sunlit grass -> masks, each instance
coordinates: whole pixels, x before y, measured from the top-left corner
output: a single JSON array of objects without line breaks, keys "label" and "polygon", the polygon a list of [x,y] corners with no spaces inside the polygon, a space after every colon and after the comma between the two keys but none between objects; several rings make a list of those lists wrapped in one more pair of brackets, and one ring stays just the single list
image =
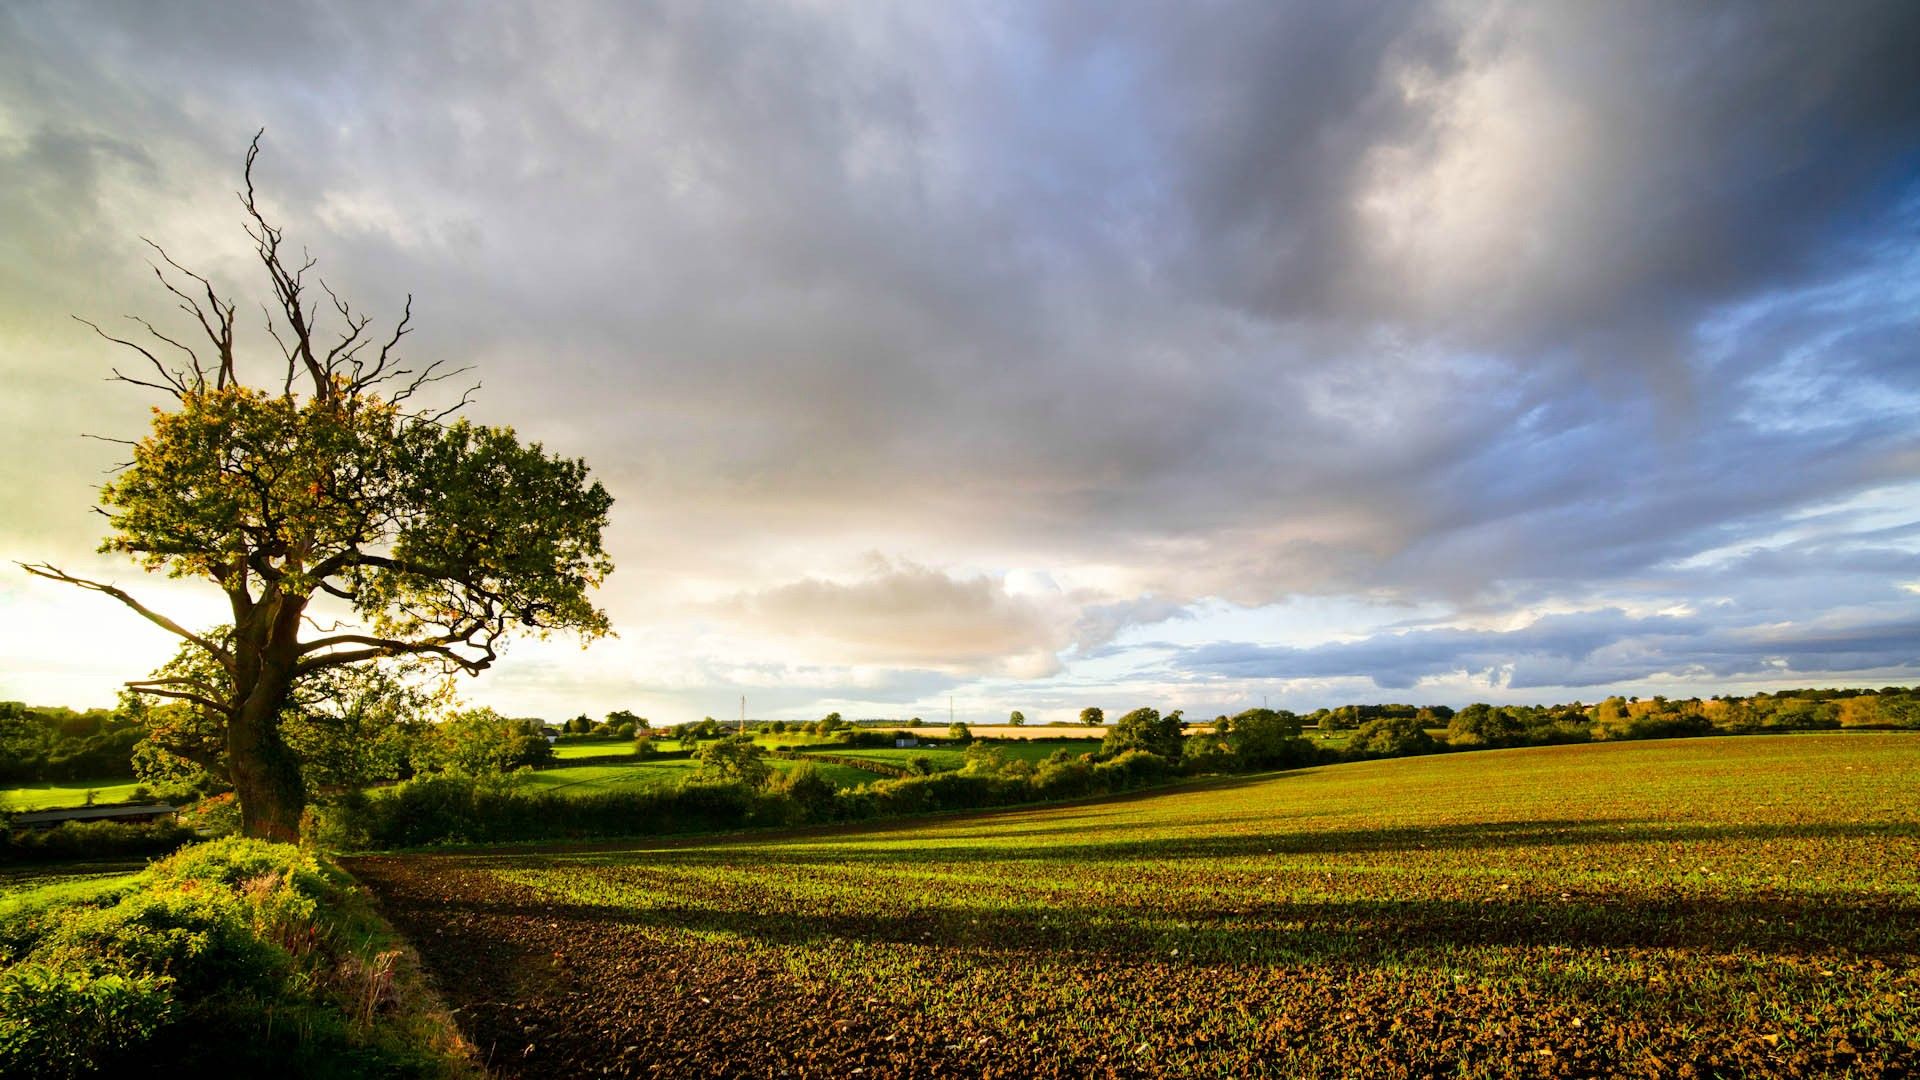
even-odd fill
[{"label": "sunlit grass", "polygon": [[135,781],[119,778],[89,780],[34,782],[0,789],[0,810],[23,811],[86,806],[88,793],[93,792],[95,804],[115,803],[130,800],[139,784]]}]

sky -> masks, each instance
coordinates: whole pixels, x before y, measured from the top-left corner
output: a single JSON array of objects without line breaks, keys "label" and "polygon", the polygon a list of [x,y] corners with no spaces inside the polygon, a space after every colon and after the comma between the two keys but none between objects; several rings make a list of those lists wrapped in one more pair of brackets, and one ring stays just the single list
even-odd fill
[{"label": "sky", "polygon": [[[551,3],[518,10],[413,3],[159,4],[4,0],[0,24],[0,698],[93,706],[171,655],[171,640],[107,599],[27,576],[11,563],[44,560],[115,581],[191,625],[220,621],[218,594],[102,554],[95,494],[125,448],[82,436],[136,437],[158,400],[105,378],[121,357],[72,318],[178,320],[146,264],[149,237],[252,309],[268,297],[233,196],[248,139],[265,128],[257,176],[264,203],[335,291],[386,320],[414,295],[410,359],[475,364],[482,387],[468,415],[587,462],[616,499],[605,540],[618,568],[599,595],[617,638],[520,642],[461,694],[471,702],[550,719],[627,707],[653,718],[850,716],[1069,719],[1086,705],[1217,711],[1366,702],[1537,702],[1920,682],[1920,65],[1920,4],[1856,3]],[[256,319],[241,353],[273,366]]]}]

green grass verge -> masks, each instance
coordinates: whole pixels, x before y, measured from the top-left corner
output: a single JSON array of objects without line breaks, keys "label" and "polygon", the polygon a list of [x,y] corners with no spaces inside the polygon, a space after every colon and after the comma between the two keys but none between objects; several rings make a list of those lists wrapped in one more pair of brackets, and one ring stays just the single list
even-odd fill
[{"label": "green grass verge", "polygon": [[0,1075],[51,1078],[102,1075],[274,1075],[293,1077],[461,1077],[477,1075],[453,1024],[424,990],[407,952],[345,872],[293,846],[230,838],[186,848],[136,874],[87,877],[56,873],[37,883],[16,878],[0,903]]}]

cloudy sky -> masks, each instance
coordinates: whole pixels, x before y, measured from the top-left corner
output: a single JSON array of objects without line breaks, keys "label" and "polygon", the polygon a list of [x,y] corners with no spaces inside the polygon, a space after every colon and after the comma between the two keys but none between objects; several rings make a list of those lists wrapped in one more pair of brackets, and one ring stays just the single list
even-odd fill
[{"label": "cloudy sky", "polygon": [[[168,315],[138,238],[151,237],[253,306],[263,298],[232,196],[247,138],[266,127],[259,179],[270,207],[336,290],[388,317],[415,294],[414,359],[476,363],[484,385],[471,414],[588,461],[617,499],[608,540],[619,569],[602,594],[617,640],[526,644],[463,692],[473,701],[553,717],[629,706],[659,719],[752,715],[944,716],[1064,718],[1084,705],[1182,707],[1201,715],[1258,703],[1525,701],[1920,681],[1920,4],[1904,3],[1127,4],[555,3],[479,16],[443,4],[108,4],[7,0],[0,16],[0,555],[109,576],[192,622],[218,621],[216,596],[98,555],[93,495],[120,449],[80,434],[137,435],[154,400],[101,380],[117,357],[68,316]],[[0,576],[0,697],[90,705],[165,658],[170,642],[115,605],[9,569]]]}]

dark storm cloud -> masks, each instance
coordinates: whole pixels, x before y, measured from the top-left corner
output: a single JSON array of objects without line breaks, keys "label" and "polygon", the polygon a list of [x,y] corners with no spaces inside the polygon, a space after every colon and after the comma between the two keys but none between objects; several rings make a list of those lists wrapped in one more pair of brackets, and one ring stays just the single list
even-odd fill
[{"label": "dark storm cloud", "polygon": [[[1204,596],[1257,605],[1305,592],[1488,607],[1628,592],[1678,599],[1776,588],[1685,560],[1772,534],[1793,514],[1920,476],[1913,410],[1919,402],[1920,10],[1913,5],[1272,4],[802,8],[773,4],[558,4],[479,17],[428,5],[307,3],[282,5],[16,5],[0,15],[0,148],[9,168],[0,274],[39,290],[6,316],[57,342],[46,308],[153,311],[122,266],[139,231],[204,251],[216,275],[242,281],[228,192],[244,139],[266,125],[265,190],[335,284],[376,311],[418,291],[416,353],[478,361],[487,384],[479,411],[590,459],[619,497],[614,542],[635,620],[685,579],[742,597],[741,620],[818,620],[833,648],[921,667],[951,643],[973,664],[1083,650]],[[1852,547],[1843,535],[1750,564],[1853,602],[1884,602],[1907,546]],[[1036,614],[977,569],[1042,569],[1081,582]],[[824,578],[877,547],[929,576],[831,584]],[[74,369],[77,344],[29,357],[9,342],[9,378]],[[908,649],[880,615],[917,596]],[[4,479],[39,490],[68,476],[9,466]],[[9,451],[50,438],[25,415]],[[1458,639],[1478,664],[1491,644]]]},{"label": "dark storm cloud", "polygon": [[1920,662],[1920,621],[1911,619],[1832,626],[1753,626],[1710,615],[1632,617],[1618,608],[1601,611],[1543,617],[1523,628],[1507,631],[1440,629],[1381,634],[1357,641],[1302,648],[1220,643],[1179,650],[1168,662],[1176,671],[1216,678],[1292,680],[1361,677],[1384,689],[1407,690],[1424,681],[1456,676],[1476,677],[1512,689],[1593,687],[1635,682],[1657,676],[1728,678],[1763,673],[1785,678],[1910,668]]}]

